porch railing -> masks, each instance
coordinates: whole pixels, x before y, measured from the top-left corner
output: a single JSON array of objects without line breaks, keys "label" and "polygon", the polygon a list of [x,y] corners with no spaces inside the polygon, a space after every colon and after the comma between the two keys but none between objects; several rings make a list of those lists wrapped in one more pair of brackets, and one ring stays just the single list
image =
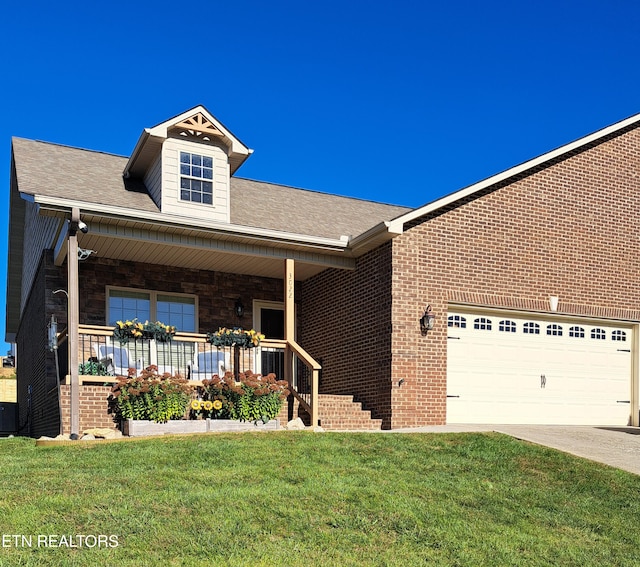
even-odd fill
[{"label": "porch railing", "polygon": [[[159,373],[178,374],[196,383],[228,371],[235,374],[249,370],[263,374],[274,373],[278,379],[284,379],[289,383],[291,392],[311,417],[312,427],[318,424],[317,402],[320,365],[294,341],[274,340],[263,340],[259,348],[234,351],[233,347],[219,348],[208,343],[204,334],[177,332],[172,341],[165,343],[148,339],[131,341],[123,346],[113,339],[111,327],[79,325],[79,379],[81,384],[112,382],[111,377],[128,374],[128,368],[134,368],[136,373],[151,365],[157,366]],[[61,379],[69,383],[67,336],[64,332],[59,335],[58,356]]]}]

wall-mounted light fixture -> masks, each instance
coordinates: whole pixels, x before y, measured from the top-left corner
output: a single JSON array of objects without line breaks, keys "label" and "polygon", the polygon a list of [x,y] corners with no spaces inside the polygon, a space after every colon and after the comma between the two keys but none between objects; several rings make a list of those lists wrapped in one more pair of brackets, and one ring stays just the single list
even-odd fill
[{"label": "wall-mounted light fixture", "polygon": [[431,305],[428,305],[425,309],[424,313],[420,319],[420,327],[422,334],[427,334],[428,331],[433,329],[435,322],[435,316],[431,310]]},{"label": "wall-mounted light fixture", "polygon": [[242,317],[244,313],[244,306],[241,300],[237,299],[235,303],[234,310],[235,313],[238,318],[242,318]]}]

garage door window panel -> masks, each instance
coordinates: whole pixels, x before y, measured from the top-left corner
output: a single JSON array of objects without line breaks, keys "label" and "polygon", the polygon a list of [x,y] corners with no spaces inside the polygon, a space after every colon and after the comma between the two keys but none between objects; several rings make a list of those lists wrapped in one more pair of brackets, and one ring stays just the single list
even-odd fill
[{"label": "garage door window panel", "polygon": [[591,332],[591,339],[598,340],[605,340],[606,338],[606,333],[604,329],[598,328],[594,328]]},{"label": "garage door window panel", "polygon": [[539,335],[540,333],[540,326],[538,323],[532,322],[525,322],[523,326],[523,333],[526,334],[532,334]]},{"label": "garage door window panel", "polygon": [[549,336],[562,336],[563,334],[563,327],[557,324],[551,324],[547,326],[546,334]]},{"label": "garage door window panel", "polygon": [[466,328],[466,318],[458,315],[452,315],[448,317],[448,327],[461,328]]},{"label": "garage door window panel", "polygon": [[585,332],[584,328],[577,326],[571,326],[569,330],[569,337],[580,338],[584,338],[585,336]]},{"label": "garage door window panel", "polygon": [[611,335],[611,339],[614,341],[622,341],[622,342],[626,341],[626,334],[624,331],[620,330],[614,330]]},{"label": "garage door window panel", "polygon": [[477,318],[474,322],[474,329],[479,330],[486,330],[490,331],[492,328],[492,323],[490,319],[486,318]]},{"label": "garage door window panel", "polygon": [[499,330],[500,332],[504,332],[515,333],[516,331],[516,324],[514,321],[508,320],[503,320],[499,322]]}]

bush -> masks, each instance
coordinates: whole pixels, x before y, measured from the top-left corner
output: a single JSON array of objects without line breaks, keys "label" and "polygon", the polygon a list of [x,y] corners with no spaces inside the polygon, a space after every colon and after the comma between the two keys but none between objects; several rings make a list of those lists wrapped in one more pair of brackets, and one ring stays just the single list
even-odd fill
[{"label": "bush", "polygon": [[90,361],[85,362],[79,364],[79,375],[104,376],[109,376],[109,372],[107,368],[102,362]]},{"label": "bush", "polygon": [[228,372],[221,378],[215,374],[211,380],[204,380],[199,390],[200,400],[192,400],[191,409],[192,418],[201,416],[215,419],[228,419],[244,421],[261,421],[265,423],[279,414],[283,402],[289,393],[287,381],[278,381],[274,373],[264,376],[247,371],[239,374],[239,381],[236,381],[232,373]]},{"label": "bush", "polygon": [[137,377],[119,377],[117,383],[113,386],[110,401],[115,407],[116,417],[120,419],[129,419],[150,420],[156,422],[163,422],[184,418],[194,388],[187,381],[178,375],[173,376],[169,374],[159,375],[155,366],[150,366]]}]

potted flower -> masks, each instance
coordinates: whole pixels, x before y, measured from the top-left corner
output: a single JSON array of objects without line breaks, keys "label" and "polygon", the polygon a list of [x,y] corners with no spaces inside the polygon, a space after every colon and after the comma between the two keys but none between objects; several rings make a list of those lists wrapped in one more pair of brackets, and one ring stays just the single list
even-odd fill
[{"label": "potted flower", "polygon": [[172,340],[176,332],[176,327],[165,324],[159,321],[154,322],[146,321],[143,324],[136,319],[133,320],[117,321],[113,331],[113,337],[122,345],[127,344],[130,340],[145,339],[153,339],[160,342],[168,342]]},{"label": "potted flower", "polygon": [[265,337],[265,336],[253,329],[247,330],[240,328],[231,328],[222,327],[214,332],[207,333],[207,341],[213,345],[219,347],[256,348]]}]

